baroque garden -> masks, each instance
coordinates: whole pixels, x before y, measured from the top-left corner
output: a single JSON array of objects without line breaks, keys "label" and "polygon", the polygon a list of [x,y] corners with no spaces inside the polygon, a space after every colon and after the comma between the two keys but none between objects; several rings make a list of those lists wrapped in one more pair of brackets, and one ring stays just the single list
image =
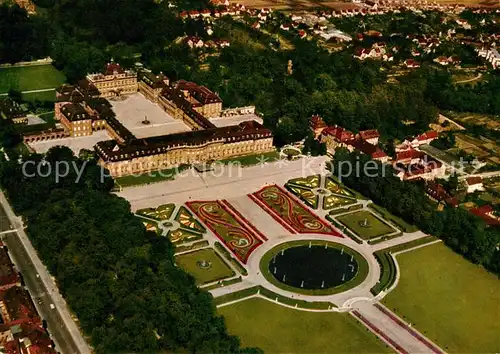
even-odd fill
[{"label": "baroque garden", "polygon": [[[261,347],[265,351],[284,350],[298,352],[306,344],[311,352],[336,350],[362,352],[383,352],[393,350],[404,353],[409,348],[440,353],[460,344],[434,326],[429,326],[429,311],[425,311],[422,320],[411,306],[406,293],[416,285],[412,272],[426,273],[423,269],[408,267],[406,259],[423,247],[430,252],[443,252],[447,257],[456,257],[435,238],[418,231],[414,226],[396,222],[397,218],[382,212],[380,208],[356,192],[343,185],[336,177],[324,172],[319,174],[289,179],[285,184],[269,184],[244,196],[220,199],[189,200],[184,203],[170,203],[151,208],[136,209],[135,213],[148,229],[170,239],[175,245],[175,263],[194,277],[198,286],[210,292],[214,296],[219,312],[225,316],[230,332],[239,336],[244,345]],[[490,331],[480,340],[485,349],[498,347]],[[261,332],[266,330],[280,333],[282,337],[279,346]],[[319,338],[330,333],[342,335],[326,343]],[[386,335],[388,330],[403,331],[409,337]],[[316,334],[309,337],[303,333],[305,328]],[[425,296],[418,300],[432,308]],[[387,329],[382,321],[389,321],[394,328]],[[494,307],[496,301],[491,299],[489,305]],[[328,325],[328,330],[317,328]],[[345,343],[347,336],[353,341]],[[419,275],[432,278],[431,274]],[[417,323],[414,329],[409,323]]]}]

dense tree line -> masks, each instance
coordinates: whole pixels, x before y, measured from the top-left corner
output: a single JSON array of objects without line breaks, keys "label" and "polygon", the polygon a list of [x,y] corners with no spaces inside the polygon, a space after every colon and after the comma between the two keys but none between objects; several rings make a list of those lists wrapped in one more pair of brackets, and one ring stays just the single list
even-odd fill
[{"label": "dense tree line", "polygon": [[3,2],[0,6],[0,63],[12,63],[42,58],[48,56],[50,47],[49,45],[50,29],[42,18],[35,16],[29,18],[27,12],[16,4],[11,5]]},{"label": "dense tree line", "polygon": [[[463,208],[457,208],[445,207],[443,211],[437,211],[435,203],[425,196],[422,182],[402,181],[394,175],[393,167],[370,160],[368,156],[351,153],[343,149],[338,149],[332,162],[332,172],[338,176],[342,176],[342,182],[348,186],[359,191],[376,203],[386,208],[392,213],[417,226],[425,232],[440,238],[450,247],[473,262],[483,266],[496,274],[500,274],[500,230],[496,228],[488,228],[483,221]],[[353,167],[352,173],[347,169],[349,165]],[[373,165],[365,170],[362,166],[369,166],[368,163]]]},{"label": "dense tree line", "polygon": [[[109,192],[114,182],[108,177],[101,180],[102,169],[94,162],[77,159],[68,148],[57,147],[52,149],[45,155],[31,155],[29,159],[35,163],[24,166],[13,160],[0,163],[0,182],[17,213],[23,216],[28,234],[47,268],[56,277],[60,290],[71,308],[77,314],[82,330],[91,337],[92,344],[98,353],[141,352],[173,352],[177,351],[231,353],[257,353],[257,349],[240,349],[238,338],[227,334],[224,319],[216,315],[210,294],[196,287],[194,279],[174,264],[173,247],[168,239],[146,231],[142,224],[131,212],[129,203]],[[60,160],[72,164],[67,176],[56,182],[54,167]],[[84,172],[78,181],[76,171],[83,167]]]}]

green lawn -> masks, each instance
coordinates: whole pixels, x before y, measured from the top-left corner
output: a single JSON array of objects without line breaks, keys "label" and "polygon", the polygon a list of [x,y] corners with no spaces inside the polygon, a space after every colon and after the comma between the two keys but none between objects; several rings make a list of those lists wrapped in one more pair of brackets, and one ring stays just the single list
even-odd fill
[{"label": "green lawn", "polygon": [[54,89],[50,91],[38,92],[27,93],[23,93],[22,96],[23,100],[28,101],[48,101],[55,102],[56,97],[56,93]]},{"label": "green lawn", "polygon": [[66,81],[65,75],[51,65],[40,65],[38,66],[12,67],[13,68],[0,68],[0,93],[8,92],[10,88],[20,91],[25,91],[42,89],[55,88],[57,87]]},{"label": "green lawn", "polygon": [[[339,221],[361,238],[367,240],[385,235],[391,233],[395,231],[393,228],[376,217],[366,210],[361,210],[354,213],[348,214],[337,217],[338,222]],[[361,226],[366,219],[369,226],[365,227]]]},{"label": "green lawn", "polygon": [[240,337],[243,346],[258,346],[266,353],[387,353],[391,352],[383,343],[348,314],[330,313],[318,313],[301,311],[283,307],[263,299],[253,298],[234,304],[219,308],[218,312],[225,317],[229,332]]},{"label": "green lawn", "polygon": [[224,164],[235,163],[239,163],[243,166],[248,166],[255,165],[259,164],[263,162],[271,162],[279,159],[279,153],[275,151],[265,153],[238,157],[220,160],[219,162]]},{"label": "green lawn", "polygon": [[396,256],[400,266],[401,276],[397,288],[384,299],[384,303],[391,309],[405,318],[420,331],[438,344],[446,351],[452,353],[500,353],[500,283],[498,278],[466,260],[441,243],[439,243]]},{"label": "green lawn", "polygon": [[[214,250],[210,248],[207,248],[180,255],[175,257],[175,261],[177,265],[195,277],[197,284],[203,284],[211,282],[233,276],[235,274],[231,269]],[[206,269],[200,267],[197,263],[204,260],[210,262],[211,266]]]},{"label": "green lawn", "polygon": [[153,183],[158,182],[171,180],[175,179],[176,175],[181,172],[185,170],[190,167],[182,166],[161,170],[148,172],[144,174],[138,175],[129,175],[115,178],[116,184],[123,188],[133,186]]},{"label": "green lawn", "polygon": [[382,216],[385,219],[392,222],[394,224],[399,227],[402,231],[412,233],[410,232],[415,232],[419,230],[415,225],[412,225],[408,223],[399,217],[396,216],[390,213],[384,208],[376,204],[372,203],[371,203],[367,206],[372,209]]}]

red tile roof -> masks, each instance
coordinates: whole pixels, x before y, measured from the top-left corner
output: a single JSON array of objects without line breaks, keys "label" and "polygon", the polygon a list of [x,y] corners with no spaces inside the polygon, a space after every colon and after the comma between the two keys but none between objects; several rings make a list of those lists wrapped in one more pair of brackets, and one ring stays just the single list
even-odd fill
[{"label": "red tile roof", "polygon": [[482,184],[482,178],[479,176],[475,177],[470,177],[466,178],[467,185],[472,186],[470,185]]},{"label": "red tile roof", "polygon": [[119,64],[114,62],[109,62],[111,63],[108,63],[104,71],[105,75],[121,74],[125,72],[124,71]]},{"label": "red tile roof", "polygon": [[434,139],[438,137],[438,132],[434,131],[429,131],[427,132],[422,134],[418,136],[417,135],[417,140],[422,141],[432,139]]},{"label": "red tile roof", "polygon": [[488,215],[493,212],[493,208],[489,205],[486,205],[481,207],[477,208],[470,209],[470,212],[475,215],[481,218],[488,225],[492,226],[496,226],[500,225],[500,220],[493,216]]},{"label": "red tile roof", "polygon": [[354,136],[355,137],[353,133],[341,127],[337,126],[332,126],[327,128],[321,132],[325,135],[330,135],[334,136],[342,143],[346,143],[352,140],[354,140]]},{"label": "red tile roof", "polygon": [[409,149],[407,150],[401,151],[396,153],[395,162],[397,162],[406,160],[410,160],[420,158],[422,158],[426,155],[422,152],[414,149]]},{"label": "red tile roof", "polygon": [[380,137],[380,133],[375,129],[371,129],[373,130],[368,130],[360,131],[359,134],[360,135],[362,139],[366,140]]}]

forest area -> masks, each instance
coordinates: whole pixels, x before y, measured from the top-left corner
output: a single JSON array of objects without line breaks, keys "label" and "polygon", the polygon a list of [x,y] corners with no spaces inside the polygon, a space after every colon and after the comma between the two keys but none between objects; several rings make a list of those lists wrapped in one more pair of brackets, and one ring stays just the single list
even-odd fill
[{"label": "forest area", "polygon": [[[173,258],[174,248],[167,237],[158,237],[155,233],[146,231],[142,223],[133,214],[127,201],[110,193],[113,183],[112,178],[100,179],[104,172],[95,160],[90,161],[79,159],[67,147],[54,147],[45,156],[32,154],[29,159],[36,164],[28,164],[25,169],[15,160],[0,162],[0,182],[17,214],[22,215],[27,227],[27,233],[49,271],[56,277],[59,289],[71,308],[78,317],[81,328],[91,339],[91,344],[97,353],[168,352],[260,353],[260,349],[252,348],[241,349],[238,338],[227,334],[224,319],[216,314],[211,294],[196,287],[194,278],[176,266]],[[79,181],[74,169],[57,183],[53,166],[56,161],[70,162],[85,172]],[[35,173],[38,165],[41,173]]]}]

